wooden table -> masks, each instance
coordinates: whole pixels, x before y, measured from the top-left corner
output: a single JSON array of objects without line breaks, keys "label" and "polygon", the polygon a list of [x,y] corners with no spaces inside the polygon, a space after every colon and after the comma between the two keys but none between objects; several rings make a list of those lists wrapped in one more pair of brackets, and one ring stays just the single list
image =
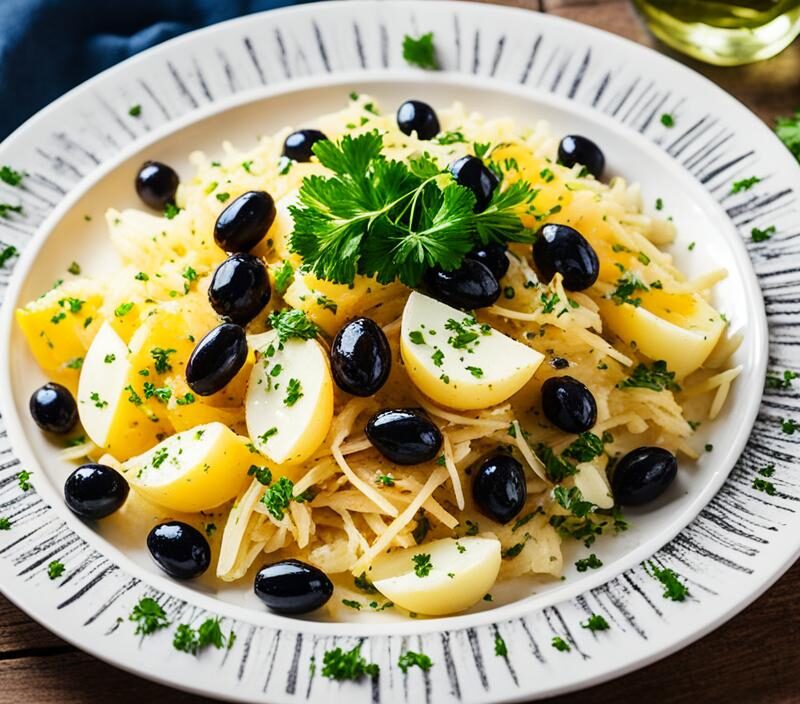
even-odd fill
[{"label": "wooden table", "polygon": [[[796,565],[771,589],[746,610],[711,635],[656,664],[602,686],[550,700],[556,704],[578,703],[603,704],[698,702],[709,704],[736,701],[751,704],[779,704],[800,702],[800,602],[796,592],[800,584],[800,564]],[[0,596],[0,703],[85,704],[112,698],[116,704],[147,702],[151,704],[199,704],[210,700],[177,692],[122,672],[87,655],[58,639]],[[800,41],[770,61],[742,68],[720,69],[681,59],[730,92],[771,125],[777,115],[788,114],[800,105]],[[648,34],[626,0],[504,0],[508,4],[540,10],[590,24],[672,54]]]}]

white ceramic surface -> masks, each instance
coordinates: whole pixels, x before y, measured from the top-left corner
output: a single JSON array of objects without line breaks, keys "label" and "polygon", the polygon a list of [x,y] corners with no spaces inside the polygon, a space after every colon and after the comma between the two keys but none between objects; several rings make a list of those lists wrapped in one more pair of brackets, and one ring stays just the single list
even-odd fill
[{"label": "white ceramic surface", "polygon": [[[6,269],[0,270],[0,294],[3,298],[0,406],[11,443],[0,436],[0,504],[15,526],[0,535],[0,584],[7,595],[62,636],[116,664],[176,686],[243,701],[321,699],[339,686],[309,673],[309,661],[337,643],[347,647],[366,635],[363,651],[383,667],[379,682],[345,686],[356,700],[401,696],[488,701],[530,698],[585,685],[645,663],[702,634],[749,602],[792,562],[797,552],[792,437],[781,434],[777,416],[790,416],[798,401],[789,393],[765,397],[754,432],[736,468],[758,408],[766,360],[763,306],[742,238],[752,226],[777,225],[771,244],[749,246],[764,287],[778,287],[766,306],[782,328],[771,349],[776,368],[792,367],[793,313],[780,303],[794,285],[790,234],[798,227],[792,185],[797,183],[797,166],[764,126],[728,96],[677,64],[606,34],[533,13],[455,3],[348,3],[317,5],[244,18],[172,41],[96,78],[39,114],[0,147],[0,160],[30,173],[23,190],[2,188],[0,199],[23,197],[26,216],[0,221],[0,240],[26,249],[9,283]],[[351,89],[373,93],[387,111],[410,94],[441,106],[457,99],[486,114],[548,119],[555,130],[590,133],[606,150],[611,170],[643,184],[646,203],[661,197],[682,233],[674,252],[691,274],[724,265],[733,275],[720,287],[718,304],[747,336],[737,360],[746,367],[725,415],[707,431],[714,446],[653,512],[631,515],[634,529],[595,547],[606,566],[531,591],[528,583],[495,591],[496,601],[473,614],[442,620],[340,624],[289,620],[266,614],[246,587],[218,592],[176,584],[157,573],[136,536],[126,543],[112,529],[97,532],[77,522],[64,508],[60,490],[66,470],[25,412],[28,395],[42,380],[11,323],[11,304],[39,295],[77,257],[87,273],[108,265],[109,249],[101,223],[104,207],[135,205],[131,176],[143,157],[160,158],[189,173],[185,156],[194,148],[215,152],[223,138],[243,145],[286,124],[305,125],[317,114],[339,108]],[[117,622],[145,592],[159,598],[174,621],[203,618],[206,612],[225,616],[240,636],[230,653],[203,653],[197,660],[173,650],[167,630],[140,642],[130,624]],[[402,34],[433,30],[447,74],[427,74],[401,65]],[[652,556],[688,579],[693,598],[679,605],[661,598],[662,587],[638,565]],[[425,650],[436,663],[429,673],[397,671],[396,656],[405,648]],[[749,489],[756,466],[775,461],[777,496],[771,498]],[[605,614],[613,630],[594,636],[578,626],[591,611]],[[764,180],[750,192],[729,196],[731,181],[754,173]],[[21,492],[14,477],[21,465],[34,472],[35,491]],[[57,557],[68,566],[63,578],[50,583],[45,565]],[[494,656],[494,635],[500,631],[509,646],[508,658]],[[559,634],[574,646],[571,653],[557,653],[549,644]],[[677,126],[669,131],[656,118],[666,110],[676,116]],[[127,117],[128,106],[142,103],[142,118]],[[690,257],[685,248],[690,241],[699,242]]]}]

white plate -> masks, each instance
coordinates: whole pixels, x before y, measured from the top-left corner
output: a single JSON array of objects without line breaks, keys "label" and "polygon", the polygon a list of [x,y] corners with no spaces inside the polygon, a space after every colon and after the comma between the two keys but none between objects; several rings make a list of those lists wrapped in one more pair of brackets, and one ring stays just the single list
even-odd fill
[{"label": "white plate", "polygon": [[[395,699],[403,688],[415,699],[489,701],[536,697],[586,685],[643,664],[694,639],[749,602],[790,565],[798,550],[789,436],[781,435],[777,415],[791,415],[795,396],[766,397],[755,432],[734,472],[725,480],[744,445],[758,407],[766,357],[762,301],[741,238],[754,226],[776,225],[778,232],[768,244],[750,248],[768,285],[776,288],[769,310],[783,325],[771,351],[780,370],[791,363],[793,313],[780,305],[794,281],[791,241],[785,238],[797,221],[791,187],[798,168],[766,128],[740,105],[696,75],[662,57],[605,34],[545,16],[493,7],[449,3],[349,3],[310,6],[244,18],[169,42],[87,83],[32,119],[1,147],[0,161],[31,173],[22,191],[3,188],[1,199],[24,198],[26,217],[0,221],[0,238],[27,249],[8,290],[0,273],[4,306],[0,368],[0,402],[15,455],[33,472],[36,492],[21,492],[13,476],[21,467],[1,438],[8,460],[0,465],[0,501],[15,526],[0,535],[0,580],[5,593],[40,621],[77,645],[118,665],[175,686],[243,701],[323,699],[339,686],[309,672],[309,661],[337,643],[349,648],[364,634],[364,653],[383,667],[378,684],[346,685],[354,700]],[[60,489],[66,469],[27,417],[27,397],[41,380],[11,322],[11,305],[41,293],[76,258],[86,271],[105,266],[108,247],[99,220],[105,205],[135,205],[131,176],[144,156],[162,158],[188,174],[185,156],[198,147],[213,153],[224,138],[246,146],[258,135],[340,107],[351,88],[376,94],[387,111],[410,94],[441,106],[457,99],[488,114],[550,119],[555,131],[582,131],[596,137],[608,155],[611,169],[643,183],[646,203],[660,196],[682,232],[675,253],[691,273],[725,265],[733,275],[719,289],[720,306],[747,335],[738,359],[745,367],[725,416],[710,430],[716,449],[701,459],[656,511],[633,516],[634,530],[597,548],[607,566],[543,588],[521,601],[519,587],[496,592],[497,601],[475,614],[450,619],[346,625],[283,619],[263,612],[246,587],[213,594],[174,583],[158,574],[137,541],[124,545],[79,523],[64,510]],[[164,603],[173,621],[201,618],[206,611],[234,620],[238,641],[229,653],[205,653],[196,660],[172,649],[170,630],[139,642],[126,618],[133,604],[146,592]],[[427,74],[404,67],[399,52],[403,34],[432,30],[445,67],[471,76]],[[689,581],[692,599],[679,605],[661,598],[662,587],[637,564],[655,554],[654,561],[673,568]],[[426,651],[436,664],[426,676],[416,669],[403,677],[394,663],[403,648]],[[755,467],[775,461],[778,496],[770,497],[750,490]],[[596,637],[578,625],[591,611],[605,614],[613,629]],[[755,174],[764,180],[745,194],[729,196],[731,181]],[[58,558],[68,566],[64,578],[50,583],[45,565]],[[499,630],[510,647],[508,659],[494,656],[494,636]],[[572,653],[559,653],[549,646],[555,634],[572,643]],[[661,111],[674,114],[678,125],[670,131],[658,122]],[[125,114],[134,102],[144,107],[138,120]],[[689,241],[699,242],[691,257],[684,250]]]}]

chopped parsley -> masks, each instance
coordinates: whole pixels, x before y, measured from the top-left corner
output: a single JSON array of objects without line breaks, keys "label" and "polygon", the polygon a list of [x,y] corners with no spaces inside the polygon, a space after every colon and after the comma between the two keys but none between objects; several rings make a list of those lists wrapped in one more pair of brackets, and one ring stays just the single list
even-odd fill
[{"label": "chopped parsley", "polygon": [[474,366],[466,366],[466,370],[469,371],[472,376],[479,379],[482,378],[484,373],[482,368]]},{"label": "chopped parsley", "polygon": [[800,108],[795,111],[795,116],[779,117],[776,122],[775,131],[778,137],[786,146],[793,155],[800,161]]},{"label": "chopped parsley", "polygon": [[288,260],[285,260],[280,267],[275,272],[274,278],[275,280],[275,289],[278,294],[282,295],[285,293],[292,281],[294,276],[294,268]]},{"label": "chopped parsley", "polygon": [[584,573],[589,569],[596,569],[604,565],[602,562],[594,553],[590,553],[589,557],[580,559],[575,562],[575,566],[578,572]]},{"label": "chopped parsley", "polygon": [[268,488],[264,495],[262,496],[261,501],[273,517],[277,520],[282,520],[285,512],[288,508],[293,496],[294,482],[286,477],[280,477],[277,482]]},{"label": "chopped parsley", "polygon": [[[653,577],[662,583],[665,589],[663,593],[664,598],[674,601],[684,601],[689,592],[688,588],[680,581],[679,576],[672,570],[668,568],[660,568],[651,561],[649,565],[651,572],[647,572]],[[647,565],[644,570],[647,571]]]},{"label": "chopped parsley", "polygon": [[183,397],[176,397],[176,401],[177,405],[182,406],[189,405],[195,402],[196,399],[194,394],[190,392],[186,392]]},{"label": "chopped parsley", "polygon": [[562,452],[562,456],[581,462],[589,462],[603,453],[604,444],[604,440],[591,432],[587,431],[582,433]]},{"label": "chopped parsley", "polygon": [[379,675],[379,665],[372,663],[368,663],[360,653],[361,647],[360,643],[351,650],[345,652],[339,647],[325,652],[323,658],[322,676],[339,681],[346,680],[359,680],[365,675],[374,678]]},{"label": "chopped parsley", "polygon": [[109,354],[105,355],[104,359],[104,363],[106,364],[110,364],[114,362],[116,360],[116,356],[112,353],[113,354]]},{"label": "chopped parsley", "polygon": [[226,192],[220,192],[215,195],[216,198],[219,202],[224,203],[230,198],[230,194]]},{"label": "chopped parsley", "polygon": [[540,300],[542,304],[542,313],[547,314],[552,313],[560,299],[557,293],[553,293],[549,296],[544,293],[540,294]]},{"label": "chopped parsley", "polygon": [[674,391],[680,391],[680,387],[675,381],[675,373],[668,371],[666,362],[662,360],[653,362],[651,368],[644,364],[639,364],[630,376],[617,384],[617,388],[623,389],[632,388],[645,388],[657,391],[669,390]]},{"label": "chopped parsley", "polygon": [[121,318],[127,315],[132,310],[134,306],[134,302],[125,302],[116,307],[114,313],[115,317]]},{"label": "chopped parsley", "polygon": [[151,463],[152,466],[157,469],[165,462],[169,455],[169,451],[166,447],[162,447],[155,450]]},{"label": "chopped parsley", "polygon": [[567,642],[563,638],[559,636],[554,636],[551,641],[552,647],[561,652],[570,652],[571,648]]},{"label": "chopped parsley", "polygon": [[378,591],[367,577],[365,572],[362,572],[360,576],[354,577],[354,585],[360,590],[364,592],[369,594],[373,594],[378,593]]},{"label": "chopped parsley", "polygon": [[0,203],[0,217],[4,218],[8,218],[8,213],[12,212],[20,214],[24,211],[22,205],[13,205],[6,203]]},{"label": "chopped parsley", "polygon": [[293,378],[288,381],[286,395],[283,402],[285,406],[292,407],[298,400],[304,396],[301,384],[299,380],[295,378]]},{"label": "chopped parsley", "polygon": [[409,333],[409,340],[414,344],[420,345],[425,344],[425,340],[422,332],[418,330],[414,330]]},{"label": "chopped parsley", "polygon": [[129,116],[134,117],[138,117],[141,115],[142,109],[140,104],[137,104],[130,107],[128,111]]},{"label": "chopped parsley", "polygon": [[733,182],[731,188],[731,193],[734,194],[748,190],[761,181],[761,178],[754,176],[750,177]]},{"label": "chopped parsley", "polygon": [[467,142],[464,134],[460,131],[448,131],[441,134],[435,138],[435,142],[440,145],[448,145]]},{"label": "chopped parsley", "polygon": [[277,427],[272,427],[257,437],[262,443],[266,443],[270,438],[278,433]]},{"label": "chopped parsley", "polygon": [[170,220],[177,216],[181,212],[181,208],[179,208],[175,203],[169,202],[165,205],[164,212],[164,217],[169,220]]},{"label": "chopped parsley", "polygon": [[272,473],[269,467],[263,466],[251,465],[247,472],[248,476],[254,476],[260,484],[267,486],[272,483]]},{"label": "chopped parsley", "polygon": [[172,348],[166,349],[159,347],[151,348],[150,355],[154,361],[155,371],[160,374],[164,374],[172,370],[172,366],[169,362],[169,355],[176,353],[177,350]]},{"label": "chopped parsley", "polygon": [[583,518],[598,508],[591,502],[583,499],[580,489],[576,485],[568,489],[561,485],[553,487],[552,494],[556,503],[576,517]]},{"label": "chopped parsley", "polygon": [[152,597],[143,597],[134,607],[128,619],[138,624],[135,631],[135,635],[149,635],[160,629],[167,627],[170,623],[162,607]]},{"label": "chopped parsley", "polygon": [[82,270],[80,264],[74,261],[67,268],[68,273],[76,276],[80,275]]},{"label": "chopped parsley", "polygon": [[187,294],[191,288],[191,284],[198,279],[198,275],[195,269],[188,265],[182,272],[182,277],[186,280],[184,284],[184,293]]},{"label": "chopped parsley", "polygon": [[128,401],[136,406],[140,406],[143,402],[141,396],[137,392],[132,385],[127,385],[129,386],[124,387],[124,390],[129,392]]},{"label": "chopped parsley", "polygon": [[283,343],[292,338],[297,338],[303,340],[313,339],[317,336],[319,329],[316,324],[311,321],[301,309],[285,309],[279,312],[274,310],[269,316],[269,323],[277,332],[280,343]]},{"label": "chopped parsley", "polygon": [[404,674],[407,673],[408,669],[413,666],[416,666],[425,671],[427,671],[431,668],[432,664],[431,658],[425,654],[412,651],[407,651],[399,657],[397,664]]},{"label": "chopped parsley", "polygon": [[670,128],[674,127],[675,123],[674,117],[669,113],[663,113],[660,117],[660,123],[666,127]]},{"label": "chopped parsley", "polygon": [[395,482],[394,477],[390,474],[379,474],[376,478],[376,483],[383,486],[390,487],[394,486]]},{"label": "chopped parsley", "polygon": [[534,449],[536,455],[544,466],[547,477],[554,482],[559,482],[568,476],[574,475],[577,471],[576,466],[555,454],[551,448],[539,442]]},{"label": "chopped parsley", "polygon": [[773,225],[763,229],[755,227],[751,228],[751,237],[752,241],[757,242],[762,242],[770,239],[772,235],[776,233],[776,227]]},{"label": "chopped parsley", "polygon": [[22,181],[24,177],[23,173],[15,170],[11,167],[7,165],[0,166],[0,180],[11,186],[18,186]]},{"label": "chopped parsley", "polygon": [[765,385],[767,389],[780,389],[784,390],[790,388],[792,385],[792,381],[797,378],[798,375],[794,372],[789,370],[785,370],[782,376],[777,376],[772,373],[767,373],[765,381]]},{"label": "chopped parsley", "polygon": [[108,406],[108,401],[101,399],[99,393],[95,391],[90,393],[90,399],[94,404],[95,408],[102,409]]},{"label": "chopped parsley", "polygon": [[423,553],[412,556],[412,561],[414,564],[414,571],[416,575],[421,578],[425,577],[429,575],[433,567],[430,554],[426,553]]},{"label": "chopped parsley", "polygon": [[499,633],[495,633],[495,655],[499,657],[507,657],[508,653],[507,645],[502,637]]},{"label": "chopped parsley", "polygon": [[11,520],[7,517],[0,517],[0,530],[10,530],[12,524]]},{"label": "chopped parsley", "polygon": [[0,252],[0,267],[4,266],[7,262],[18,254],[18,250],[13,246],[5,246]]},{"label": "chopped parsley", "polygon": [[342,604],[346,606],[355,610],[359,610],[362,608],[362,604],[356,600],[346,599],[342,599]]},{"label": "chopped parsley", "polygon": [[646,293],[649,289],[641,280],[635,272],[629,271],[625,271],[616,283],[616,289],[611,293],[610,298],[618,305],[625,303],[637,307],[641,306],[642,301],[641,297],[633,295],[638,291]]},{"label": "chopped parsley", "polygon": [[78,370],[82,368],[84,361],[84,357],[77,357],[67,362],[65,366],[70,369]]},{"label": "chopped parsley", "polygon": [[408,35],[404,35],[402,47],[403,57],[408,64],[429,70],[437,70],[439,67],[436,57],[436,53],[433,38],[433,32],[429,32],[417,38],[412,37]]},{"label": "chopped parsley", "polygon": [[773,483],[770,481],[758,477],[753,479],[752,488],[767,494],[773,497],[777,492],[777,491]]},{"label": "chopped parsley", "polygon": [[783,433],[789,435],[793,435],[800,427],[798,423],[792,419],[781,419],[781,429]]},{"label": "chopped parsley", "polygon": [[48,576],[51,580],[55,580],[63,574],[65,570],[65,566],[62,562],[58,560],[54,560],[49,563],[47,569]]},{"label": "chopped parsley", "polygon": [[556,177],[549,168],[546,167],[540,171],[539,175],[542,180],[549,183]]},{"label": "chopped parsley", "polygon": [[479,524],[468,519],[465,522],[466,527],[465,536],[473,536],[479,534]]},{"label": "chopped parsley", "polygon": [[580,624],[582,628],[588,629],[593,632],[609,630],[610,626],[607,621],[602,615],[592,613],[587,621]]},{"label": "chopped parsley", "polygon": [[177,650],[194,655],[208,646],[212,646],[219,649],[232,647],[236,636],[232,630],[227,636],[223,634],[221,627],[221,621],[218,617],[205,619],[196,630],[185,624],[179,624],[173,638],[173,647]]}]

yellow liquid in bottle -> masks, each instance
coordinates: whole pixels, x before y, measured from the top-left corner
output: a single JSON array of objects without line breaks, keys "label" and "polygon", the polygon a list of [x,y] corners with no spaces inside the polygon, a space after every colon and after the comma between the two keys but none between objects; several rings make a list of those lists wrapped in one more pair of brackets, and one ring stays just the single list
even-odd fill
[{"label": "yellow liquid in bottle", "polygon": [[778,53],[794,40],[800,32],[800,0],[742,0],[731,2],[719,2],[712,0],[634,0],[635,5],[643,16],[650,30],[661,40],[679,51],[706,62],[719,65],[737,65],[765,59]]}]

